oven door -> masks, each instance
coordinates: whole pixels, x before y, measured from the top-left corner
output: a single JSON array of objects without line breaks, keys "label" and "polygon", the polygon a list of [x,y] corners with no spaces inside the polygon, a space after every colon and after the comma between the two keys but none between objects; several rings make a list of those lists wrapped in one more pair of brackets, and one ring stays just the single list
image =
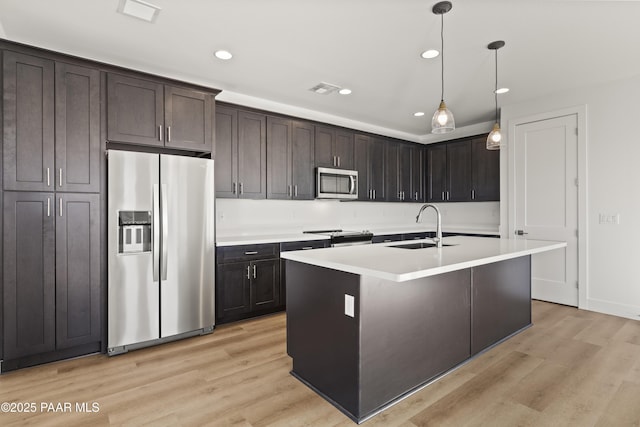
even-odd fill
[{"label": "oven door", "polygon": [[317,170],[317,187],[316,198],[325,199],[357,199],[358,195],[357,189],[358,187],[358,171],[326,168],[319,168]]}]

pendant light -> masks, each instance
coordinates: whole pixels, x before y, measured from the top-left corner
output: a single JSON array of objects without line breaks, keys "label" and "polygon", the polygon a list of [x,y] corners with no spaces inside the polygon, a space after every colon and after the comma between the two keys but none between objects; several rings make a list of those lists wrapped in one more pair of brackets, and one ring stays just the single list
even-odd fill
[{"label": "pendant light", "polygon": [[499,123],[498,108],[498,68],[497,51],[505,45],[505,41],[494,41],[488,45],[488,49],[495,51],[495,86],[494,90],[495,102],[495,115],[496,121],[491,132],[489,134],[487,138],[486,145],[486,150],[499,150],[502,137],[501,131]]},{"label": "pendant light", "polygon": [[435,14],[441,16],[441,100],[438,108],[434,113],[431,124],[432,128],[432,133],[438,134],[447,133],[455,130],[455,123],[453,115],[444,102],[444,42],[443,31],[444,24],[443,15],[451,10],[452,6],[452,3],[448,1],[444,1],[438,3],[433,6],[432,11]]}]

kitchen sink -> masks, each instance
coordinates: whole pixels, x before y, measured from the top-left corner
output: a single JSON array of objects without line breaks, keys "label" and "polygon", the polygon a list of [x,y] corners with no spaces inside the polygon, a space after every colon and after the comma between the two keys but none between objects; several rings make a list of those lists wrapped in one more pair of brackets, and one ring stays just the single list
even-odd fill
[{"label": "kitchen sink", "polygon": [[[388,247],[407,249],[419,249],[436,247],[436,243],[430,242],[416,242],[412,243],[408,243],[395,245],[389,245]],[[443,243],[442,247],[451,246],[455,246],[455,244],[449,244]]]}]

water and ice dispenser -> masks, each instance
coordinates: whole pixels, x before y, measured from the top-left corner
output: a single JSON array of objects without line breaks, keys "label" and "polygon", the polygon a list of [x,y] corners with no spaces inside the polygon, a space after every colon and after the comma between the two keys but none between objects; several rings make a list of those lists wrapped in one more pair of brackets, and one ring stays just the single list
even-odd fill
[{"label": "water and ice dispenser", "polygon": [[118,211],[119,245],[118,253],[127,254],[149,252],[151,251],[151,243],[152,229],[151,212],[147,211]]}]

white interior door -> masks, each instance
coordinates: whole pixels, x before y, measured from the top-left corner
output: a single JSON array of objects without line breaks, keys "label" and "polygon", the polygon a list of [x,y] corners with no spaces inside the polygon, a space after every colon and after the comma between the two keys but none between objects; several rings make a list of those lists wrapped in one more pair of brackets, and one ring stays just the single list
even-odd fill
[{"label": "white interior door", "polygon": [[561,250],[552,251],[532,256],[532,298],[574,306],[578,305],[578,159],[577,115],[573,114],[564,116],[529,122],[516,125],[513,144],[515,192],[514,237],[541,240],[567,241],[567,247]]}]

